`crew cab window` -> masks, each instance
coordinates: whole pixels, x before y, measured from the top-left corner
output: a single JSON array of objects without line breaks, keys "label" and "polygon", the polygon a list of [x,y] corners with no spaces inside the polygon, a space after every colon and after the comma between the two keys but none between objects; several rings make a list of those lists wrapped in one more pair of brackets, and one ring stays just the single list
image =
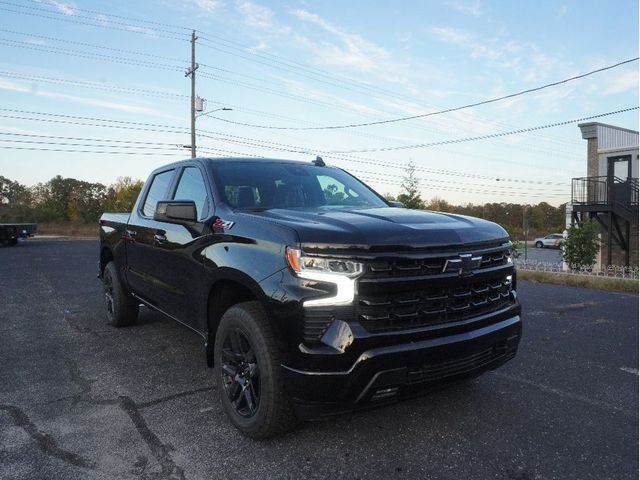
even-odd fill
[{"label": "crew cab window", "polygon": [[167,192],[175,170],[169,170],[155,175],[153,179],[145,200],[143,208],[143,214],[148,217],[153,217],[156,209],[157,202],[166,198]]},{"label": "crew cab window", "polygon": [[178,200],[193,200],[196,206],[198,219],[204,219],[209,214],[208,201],[208,195],[205,183],[201,173],[199,169],[195,167],[186,167],[182,173],[173,199]]}]

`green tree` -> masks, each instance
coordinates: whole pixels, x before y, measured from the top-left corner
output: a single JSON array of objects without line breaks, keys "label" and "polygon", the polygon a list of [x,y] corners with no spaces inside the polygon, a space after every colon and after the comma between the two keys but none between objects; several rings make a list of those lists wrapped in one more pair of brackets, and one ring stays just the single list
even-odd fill
[{"label": "green tree", "polygon": [[402,192],[398,195],[397,199],[404,204],[404,208],[415,209],[424,209],[424,202],[421,197],[419,190],[419,180],[415,175],[415,165],[410,161],[407,168],[405,177],[403,179],[401,186]]},{"label": "green tree", "polygon": [[426,209],[429,210],[441,212],[448,212],[450,213],[454,211],[455,207],[447,202],[447,201],[439,197],[433,197],[425,206]]},{"label": "green tree", "polygon": [[593,221],[584,221],[571,226],[568,230],[568,237],[562,241],[561,246],[563,260],[568,264],[569,268],[576,269],[590,267],[594,264],[599,247],[598,237],[599,227],[597,223]]},{"label": "green tree", "polygon": [[115,183],[110,186],[107,191],[104,209],[112,211],[131,211],[144,184],[142,180],[134,180],[130,177],[118,177]]}]

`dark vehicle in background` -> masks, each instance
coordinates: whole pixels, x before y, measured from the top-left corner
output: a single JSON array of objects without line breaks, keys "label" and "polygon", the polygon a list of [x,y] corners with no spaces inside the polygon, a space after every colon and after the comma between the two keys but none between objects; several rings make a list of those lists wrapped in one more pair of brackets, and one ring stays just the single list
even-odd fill
[{"label": "dark vehicle in background", "polygon": [[245,435],[262,439],[291,429],[299,419],[312,419],[388,402],[424,391],[428,387],[471,377],[501,365],[515,356],[522,329],[510,240],[502,227],[484,220],[449,214],[397,208],[342,169],[326,166],[321,158],[308,164],[289,160],[223,159],[193,159],[161,167],[150,175],[131,214],[104,214],[100,221],[99,275],[103,280],[108,319],[115,326],[131,325],[135,320],[141,303],[189,327],[203,337],[208,364],[214,368],[220,400],[232,423]]},{"label": "dark vehicle in background", "polygon": [[28,223],[0,223],[0,245],[11,246],[15,246],[18,242],[20,238],[26,238],[34,236],[37,230],[37,225]]}]

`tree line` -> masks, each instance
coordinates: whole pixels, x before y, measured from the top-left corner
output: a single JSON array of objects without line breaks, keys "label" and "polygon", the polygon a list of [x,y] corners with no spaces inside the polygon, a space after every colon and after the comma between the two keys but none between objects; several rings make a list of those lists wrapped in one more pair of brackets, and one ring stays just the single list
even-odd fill
[{"label": "tree line", "polygon": [[47,182],[28,187],[0,175],[0,222],[71,222],[85,224],[96,223],[103,211],[130,211],[143,185],[142,180],[134,180],[129,177],[119,177],[115,183],[108,185],[83,181],[72,178],[64,178],[58,175]]},{"label": "tree line", "polygon": [[[110,185],[88,182],[71,178],[64,178],[58,175],[47,182],[28,187],[0,175],[0,222],[70,222],[86,224],[94,224],[104,211],[130,211],[143,185],[143,181],[125,177],[118,178],[116,182]],[[499,202],[480,204],[453,205],[444,199],[435,197],[425,202],[420,195],[417,181],[412,176],[412,172],[408,170],[408,175],[402,183],[400,194],[396,197],[386,194],[385,198],[402,201],[406,207],[461,214],[483,218],[500,224],[507,229],[513,238],[522,238],[523,223],[528,222],[531,235],[561,232],[565,224],[565,204],[555,207],[545,202],[533,205]]]}]

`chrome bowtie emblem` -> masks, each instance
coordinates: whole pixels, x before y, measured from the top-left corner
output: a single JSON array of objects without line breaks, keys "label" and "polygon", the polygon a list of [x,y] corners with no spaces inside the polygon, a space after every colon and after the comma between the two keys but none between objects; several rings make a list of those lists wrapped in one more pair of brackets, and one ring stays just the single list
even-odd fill
[{"label": "chrome bowtie emblem", "polygon": [[443,268],[443,273],[457,271],[460,276],[472,275],[474,270],[480,266],[482,260],[481,256],[474,256],[471,254],[462,254],[455,258],[447,259]]}]

